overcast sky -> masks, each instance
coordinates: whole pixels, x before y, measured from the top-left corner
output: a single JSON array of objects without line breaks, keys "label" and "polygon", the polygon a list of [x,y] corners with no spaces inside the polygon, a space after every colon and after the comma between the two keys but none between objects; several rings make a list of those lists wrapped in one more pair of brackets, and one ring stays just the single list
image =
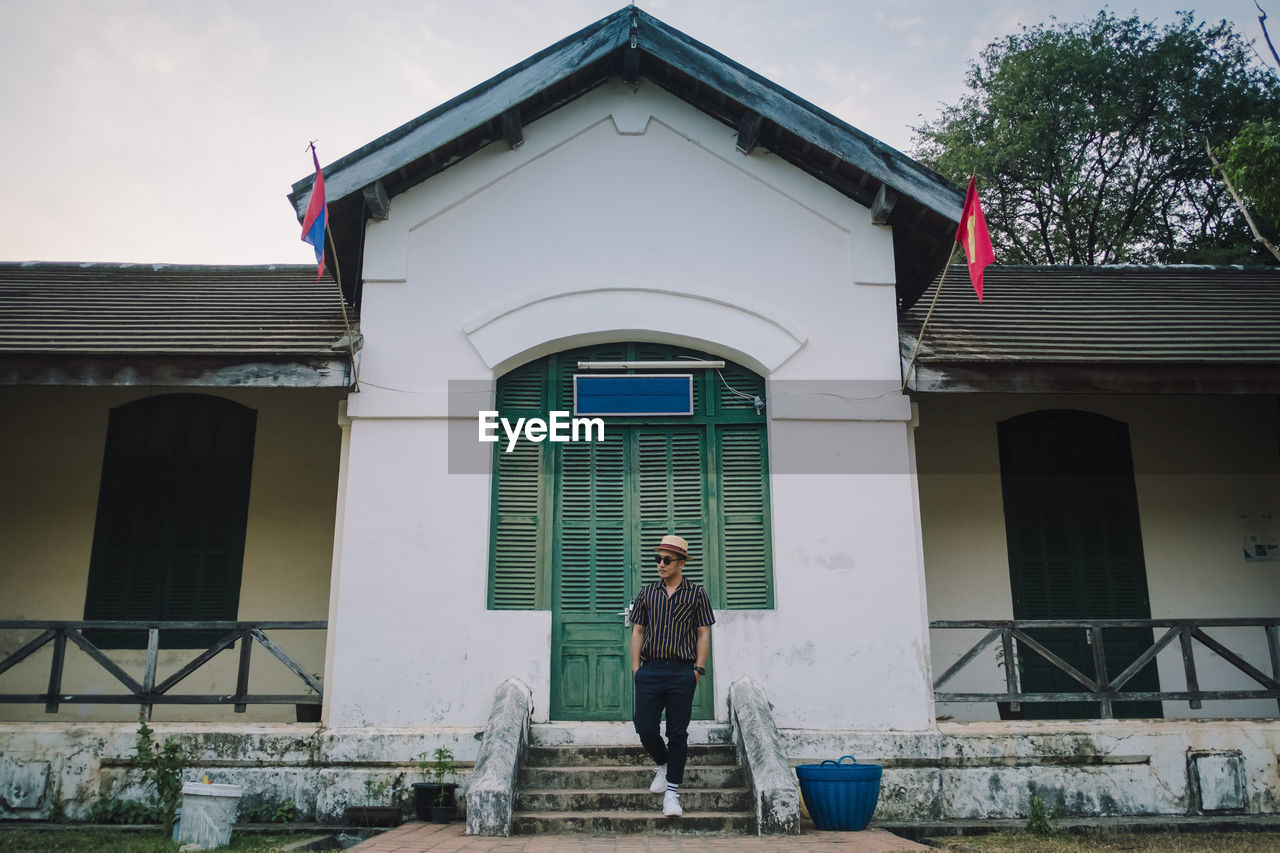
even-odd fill
[{"label": "overcast sky", "polygon": [[[306,143],[314,138],[325,165],[624,5],[621,0],[347,0],[0,0],[0,260],[173,262],[178,263],[306,263],[315,260],[285,197],[292,183],[312,171]],[[639,7],[890,145],[909,152],[912,128],[961,95],[966,64],[994,37],[1051,18],[1072,22],[1092,16],[1103,4],[1076,0],[1020,0],[958,3],[953,0],[888,0],[879,4],[833,0],[640,0]],[[1152,1],[1110,8],[1168,23],[1176,9],[1193,7],[1199,19],[1231,19],[1250,39],[1260,35],[1253,0],[1214,0],[1200,3]],[[1274,9],[1268,24],[1280,21],[1280,1],[1262,0]]]}]

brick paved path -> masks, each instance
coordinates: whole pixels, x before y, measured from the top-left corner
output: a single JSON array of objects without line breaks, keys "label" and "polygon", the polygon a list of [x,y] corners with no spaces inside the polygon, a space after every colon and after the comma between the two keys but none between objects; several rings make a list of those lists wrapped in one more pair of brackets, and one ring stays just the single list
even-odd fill
[{"label": "brick paved path", "polygon": [[409,823],[368,840],[350,849],[354,853],[444,853],[449,850],[464,853],[612,853],[709,853],[713,851],[759,851],[763,853],[884,853],[927,851],[933,849],[876,829],[847,833],[811,831],[799,836],[771,837],[704,836],[667,834],[612,836],[561,835],[557,836],[468,837],[461,822],[448,824]]}]

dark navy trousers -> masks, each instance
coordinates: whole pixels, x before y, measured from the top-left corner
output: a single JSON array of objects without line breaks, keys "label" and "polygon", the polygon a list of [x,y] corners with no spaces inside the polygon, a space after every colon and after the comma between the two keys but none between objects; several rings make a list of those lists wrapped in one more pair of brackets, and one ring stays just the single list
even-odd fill
[{"label": "dark navy trousers", "polygon": [[[642,744],[657,765],[667,764],[666,777],[669,783],[678,785],[682,782],[688,749],[688,731],[697,679],[691,662],[655,660],[644,662],[635,674],[634,726]],[[660,732],[660,717],[666,711],[666,742]]]}]

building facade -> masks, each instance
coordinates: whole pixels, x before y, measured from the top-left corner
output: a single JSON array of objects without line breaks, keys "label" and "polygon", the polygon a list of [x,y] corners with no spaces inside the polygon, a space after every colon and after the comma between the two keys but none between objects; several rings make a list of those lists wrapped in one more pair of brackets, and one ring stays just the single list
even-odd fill
[{"label": "building facade", "polygon": [[[639,10],[627,7],[325,168],[337,280],[284,306],[271,302],[310,271],[240,270],[196,300],[190,335],[141,348],[124,332],[106,343],[64,326],[34,344],[16,324],[5,339],[9,543],[0,676],[0,781],[29,792],[0,802],[3,817],[83,816],[94,799],[138,792],[125,767],[137,705],[192,748],[194,764],[327,819],[358,799],[363,780],[402,787],[421,751],[446,744],[467,768],[500,685],[514,678],[528,689],[535,730],[556,741],[630,741],[626,604],[652,573],[651,546],[667,532],[692,542],[688,573],[707,587],[716,615],[709,672],[696,703],[699,737],[725,737],[734,720],[729,687],[745,678],[762,686],[792,762],[852,754],[887,766],[881,815],[898,821],[1021,815],[1040,794],[1081,815],[1271,812],[1277,790],[1277,585],[1270,551],[1277,485],[1276,352],[1231,350],[1232,323],[1200,329],[1216,357],[1189,346],[1090,353],[1073,321],[1105,341],[1152,306],[1135,302],[1102,319],[1032,301],[1005,311],[996,273],[982,316],[947,295],[932,332],[919,327],[960,218],[961,192],[939,176]],[[70,270],[16,265],[5,272],[15,299],[58,299]],[[116,320],[144,325],[150,272],[98,270],[126,294]],[[1276,284],[1269,272],[1227,300],[1267,325]],[[601,431],[560,442],[529,423],[555,420],[598,416]],[[216,300],[244,303],[252,281],[248,329],[233,333]],[[157,335],[188,316],[180,299],[152,316]],[[209,271],[187,269],[163,286],[169,299]],[[108,639],[102,620],[129,621],[133,640]],[[292,722],[296,705],[321,708],[321,722]],[[313,184],[303,179],[290,198],[304,212]],[[1068,317],[1042,329],[1028,317]]]}]

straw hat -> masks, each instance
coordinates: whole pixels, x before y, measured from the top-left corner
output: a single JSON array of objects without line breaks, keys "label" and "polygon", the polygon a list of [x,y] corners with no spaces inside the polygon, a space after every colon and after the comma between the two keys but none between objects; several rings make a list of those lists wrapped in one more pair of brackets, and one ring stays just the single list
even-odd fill
[{"label": "straw hat", "polygon": [[687,559],[688,555],[688,542],[682,537],[672,534],[668,534],[663,537],[659,545],[653,550],[668,550],[677,553],[683,558]]}]

